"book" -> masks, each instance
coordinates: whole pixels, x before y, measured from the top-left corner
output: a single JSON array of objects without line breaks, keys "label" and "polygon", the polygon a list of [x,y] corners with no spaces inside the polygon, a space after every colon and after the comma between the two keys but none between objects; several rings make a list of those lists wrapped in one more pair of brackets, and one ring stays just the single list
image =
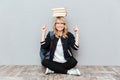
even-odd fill
[{"label": "book", "polygon": [[67,16],[67,10],[64,8],[54,8],[52,9],[53,13],[53,16],[57,16],[55,17],[60,16]]},{"label": "book", "polygon": [[63,7],[61,8],[54,8],[51,10],[67,10]]},{"label": "book", "polygon": [[60,16],[67,16],[67,14],[53,14],[54,17],[57,16],[55,17]]},{"label": "book", "polygon": [[57,10],[53,11],[53,13],[67,13],[67,11],[65,10]]}]

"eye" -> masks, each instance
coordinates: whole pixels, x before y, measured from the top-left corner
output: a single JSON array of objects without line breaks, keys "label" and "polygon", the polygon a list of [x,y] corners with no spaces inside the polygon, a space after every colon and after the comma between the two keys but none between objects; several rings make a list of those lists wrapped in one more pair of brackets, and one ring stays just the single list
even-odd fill
[{"label": "eye", "polygon": [[55,24],[59,24],[57,21]]},{"label": "eye", "polygon": [[64,23],[60,23],[64,25],[66,24]]},{"label": "eye", "polygon": [[65,23],[56,22],[55,24],[60,24],[65,25]]}]

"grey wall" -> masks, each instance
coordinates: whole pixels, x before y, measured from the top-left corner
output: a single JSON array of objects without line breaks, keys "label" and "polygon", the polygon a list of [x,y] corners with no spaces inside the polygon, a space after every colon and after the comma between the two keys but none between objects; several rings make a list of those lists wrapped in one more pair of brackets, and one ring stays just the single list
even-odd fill
[{"label": "grey wall", "polygon": [[40,46],[39,41],[40,43],[41,34],[41,30],[40,32],[41,27],[43,24],[47,24],[47,31],[51,30],[52,28],[52,23],[54,19],[52,16],[52,12],[51,9],[57,7],[63,7],[67,8],[68,12],[68,16],[66,18],[68,22],[70,31],[73,32],[73,28],[76,24],[79,26],[80,32],[79,38],[80,40],[80,48],[78,52],[76,55],[79,62],[78,66],[79,65],[120,65],[120,34],[120,0],[0,0],[0,65],[11,65],[15,64],[20,65],[40,65],[39,50]]}]

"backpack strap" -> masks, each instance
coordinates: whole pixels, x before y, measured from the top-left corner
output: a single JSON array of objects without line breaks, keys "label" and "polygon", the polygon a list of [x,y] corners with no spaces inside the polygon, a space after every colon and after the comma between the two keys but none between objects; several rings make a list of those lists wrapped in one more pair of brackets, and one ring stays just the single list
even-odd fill
[{"label": "backpack strap", "polygon": [[54,36],[53,31],[48,31],[50,32],[50,36],[51,40],[55,37],[53,36],[53,34]]}]

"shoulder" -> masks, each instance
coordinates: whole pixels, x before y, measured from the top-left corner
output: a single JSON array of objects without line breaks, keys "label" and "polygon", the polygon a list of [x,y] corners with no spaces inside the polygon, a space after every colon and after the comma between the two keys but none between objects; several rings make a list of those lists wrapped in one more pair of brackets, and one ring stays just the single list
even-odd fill
[{"label": "shoulder", "polygon": [[50,36],[54,34],[53,31],[49,31],[47,34],[47,36]]},{"label": "shoulder", "polygon": [[74,35],[70,32],[68,32],[67,35],[69,37],[74,37]]},{"label": "shoulder", "polygon": [[54,32],[53,31],[49,31],[47,34],[46,39],[53,39],[54,37]]}]

